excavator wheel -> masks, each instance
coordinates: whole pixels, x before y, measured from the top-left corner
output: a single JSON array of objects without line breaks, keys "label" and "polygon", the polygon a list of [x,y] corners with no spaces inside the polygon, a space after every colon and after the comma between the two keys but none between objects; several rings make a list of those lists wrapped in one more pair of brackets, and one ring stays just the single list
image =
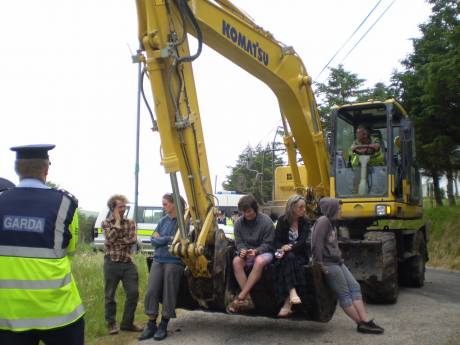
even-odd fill
[{"label": "excavator wheel", "polygon": [[422,233],[418,232],[416,240],[416,254],[408,259],[400,265],[400,269],[399,280],[401,285],[409,287],[414,287],[419,288],[424,286],[425,278],[425,265],[427,256],[427,252],[426,243]]},{"label": "excavator wheel", "polygon": [[396,303],[399,293],[397,256],[395,235],[390,232],[373,231],[365,233],[364,237],[365,240],[377,240],[381,241],[382,251],[382,263],[380,280],[376,276],[372,276],[364,281],[360,281],[364,296],[367,302],[379,304],[391,304]]}]

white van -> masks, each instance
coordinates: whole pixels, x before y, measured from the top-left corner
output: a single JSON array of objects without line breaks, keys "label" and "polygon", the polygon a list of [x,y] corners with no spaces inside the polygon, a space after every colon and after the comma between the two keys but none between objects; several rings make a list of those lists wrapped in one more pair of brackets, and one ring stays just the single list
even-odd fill
[{"label": "white van", "polygon": [[[157,226],[158,222],[164,214],[163,208],[160,206],[138,206],[137,216],[137,244],[134,249],[143,252],[152,252],[153,250],[150,239]],[[108,207],[105,207],[99,214],[96,220],[94,228],[92,247],[97,250],[104,250],[105,247],[104,243],[105,239],[102,227],[102,222],[106,219],[111,216],[111,212]],[[125,218],[134,219],[134,204],[130,203],[126,204]]]}]

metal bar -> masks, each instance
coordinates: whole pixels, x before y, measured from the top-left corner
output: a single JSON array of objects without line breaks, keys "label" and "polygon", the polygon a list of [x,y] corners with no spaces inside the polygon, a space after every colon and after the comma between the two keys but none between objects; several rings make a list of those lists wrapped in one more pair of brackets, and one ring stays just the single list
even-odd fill
[{"label": "metal bar", "polygon": [[170,172],[170,176],[173,193],[173,197],[176,208],[176,215],[182,240],[186,238],[186,233],[184,219],[184,212],[182,204],[180,198],[179,188],[178,183],[177,176],[175,172],[171,173]]}]

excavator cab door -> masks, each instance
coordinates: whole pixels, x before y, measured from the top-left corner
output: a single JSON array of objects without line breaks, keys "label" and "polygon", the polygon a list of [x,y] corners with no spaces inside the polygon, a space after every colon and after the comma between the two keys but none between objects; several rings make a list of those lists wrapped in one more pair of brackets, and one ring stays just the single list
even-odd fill
[{"label": "excavator cab door", "polygon": [[[395,181],[395,190],[394,192],[397,198],[410,204],[416,205],[421,203],[422,194],[421,189],[421,179],[416,160],[416,156],[414,132],[413,125],[408,117],[401,117],[399,120],[397,114],[393,114],[392,122],[393,126],[393,132],[395,136],[394,142],[393,157]],[[395,125],[399,122],[399,126]]]}]

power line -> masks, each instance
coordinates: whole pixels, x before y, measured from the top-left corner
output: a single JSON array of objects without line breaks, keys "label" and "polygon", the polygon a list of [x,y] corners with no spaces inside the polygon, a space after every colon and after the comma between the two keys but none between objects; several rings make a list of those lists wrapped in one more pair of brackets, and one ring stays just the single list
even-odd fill
[{"label": "power line", "polygon": [[383,0],[378,0],[376,4],[363,20],[350,36],[348,38],[334,54],[332,57],[316,77],[315,79],[318,79],[319,77],[323,72],[335,58],[338,54],[351,39],[362,26],[367,20],[381,2]]},{"label": "power line", "polygon": [[276,127],[271,128],[269,132],[265,134],[255,146],[256,148],[259,144],[260,146],[264,140],[274,131],[276,131],[279,126],[279,120],[278,120],[276,125],[274,126]]},{"label": "power line", "polygon": [[369,32],[380,20],[383,16],[391,7],[396,1],[397,0],[393,0],[382,13],[377,19],[369,28],[358,41],[350,50],[341,61],[340,63],[342,63],[350,54],[356,47],[364,38]]}]

